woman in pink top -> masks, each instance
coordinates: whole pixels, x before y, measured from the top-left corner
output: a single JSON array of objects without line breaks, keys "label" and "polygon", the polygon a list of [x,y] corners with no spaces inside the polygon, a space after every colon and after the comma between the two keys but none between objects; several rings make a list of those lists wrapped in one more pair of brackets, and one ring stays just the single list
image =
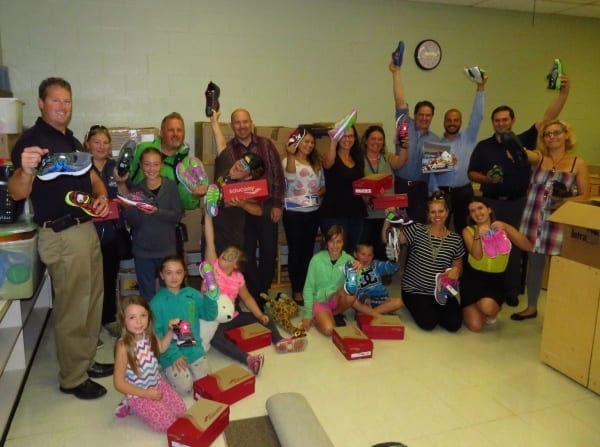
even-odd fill
[{"label": "woman in pink top", "polygon": [[212,218],[206,213],[205,218],[205,229],[206,249],[204,255],[204,260],[213,266],[216,281],[219,288],[219,293],[227,296],[236,304],[238,295],[250,312],[237,311],[230,323],[220,323],[211,341],[211,345],[220,352],[245,365],[256,375],[264,362],[263,354],[250,355],[239,348],[225,336],[225,331],[258,322],[268,328],[272,333],[272,341],[278,353],[299,352],[305,350],[308,341],[304,338],[295,339],[283,338],[280,334],[275,324],[267,315],[263,313],[246,286],[245,279],[241,271],[245,263],[245,257],[242,250],[233,246],[227,247],[221,254],[217,256],[214,240],[214,230]]}]

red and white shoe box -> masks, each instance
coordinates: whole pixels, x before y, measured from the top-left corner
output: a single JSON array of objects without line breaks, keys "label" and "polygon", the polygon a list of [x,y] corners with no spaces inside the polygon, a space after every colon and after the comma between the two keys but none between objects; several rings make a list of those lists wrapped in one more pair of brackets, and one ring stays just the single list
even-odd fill
[{"label": "red and white shoe box", "polygon": [[268,197],[269,194],[267,180],[265,179],[233,183],[224,185],[222,189],[224,201],[226,202],[235,199],[245,200],[248,199],[262,199]]},{"label": "red and white shoe box", "polygon": [[373,198],[372,203],[374,209],[399,208],[408,208],[408,199],[407,194],[390,194],[388,195],[381,195],[377,197]]},{"label": "red and white shoe box", "polygon": [[237,364],[232,364],[195,381],[193,387],[194,398],[199,399],[201,397],[230,405],[254,393],[255,389],[255,376],[250,372]]},{"label": "red and white shoe box", "polygon": [[370,196],[378,196],[382,194],[393,186],[393,176],[390,174],[373,174],[364,177],[353,182],[353,191],[355,195]]},{"label": "red and white shoe box", "polygon": [[260,323],[253,323],[251,324],[232,329],[225,332],[225,336],[229,339],[245,352],[250,352],[270,345],[272,337],[271,331]]},{"label": "red and white shoe box", "polygon": [[373,353],[373,343],[357,326],[351,325],[352,326],[337,327],[333,329],[332,340],[337,347],[347,360],[353,360],[367,358],[371,358]]},{"label": "red and white shoe box", "polygon": [[167,430],[168,447],[180,447],[184,446],[195,447],[209,447],[215,440],[225,429],[229,423],[229,406],[226,404],[205,399],[201,399],[196,402],[187,410],[185,414],[174,422]]},{"label": "red and white shoe box", "polygon": [[383,315],[378,317],[374,317],[367,315],[361,314],[356,317],[358,325],[365,335],[372,339],[387,339],[404,340],[404,327],[400,319],[397,315]]}]

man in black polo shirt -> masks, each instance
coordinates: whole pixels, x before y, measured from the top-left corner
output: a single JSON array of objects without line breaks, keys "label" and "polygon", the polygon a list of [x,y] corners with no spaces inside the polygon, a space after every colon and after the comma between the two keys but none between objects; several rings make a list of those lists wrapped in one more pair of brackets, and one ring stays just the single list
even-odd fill
[{"label": "man in black polo shirt", "polygon": [[45,154],[52,153],[70,153],[82,150],[81,144],[67,127],[71,117],[72,104],[70,83],[60,78],[48,78],[40,83],[38,103],[41,114],[34,126],[24,132],[16,143],[11,155],[12,161],[16,169],[9,181],[9,190],[12,197],[17,200],[30,197],[35,211],[34,221],[38,226],[38,249],[41,260],[46,264],[54,288],[53,317],[56,349],[59,366],[59,383],[61,392],[72,394],[81,399],[96,399],[106,394],[106,388],[89,379],[112,375],[114,365],[97,363],[94,359],[100,327],[103,297],[103,274],[101,253],[97,233],[90,217],[80,208],[65,204],[65,197],[68,191],[80,191],[92,194],[94,198],[92,204],[96,214],[102,217],[108,215],[107,190],[102,180],[93,168],[80,175],[60,175],[53,179],[44,181],[36,176],[37,168]]},{"label": "man in black polo shirt", "polygon": [[[514,112],[509,106],[499,106],[492,112],[491,117],[494,133],[490,138],[480,141],[475,148],[471,157],[468,170],[470,179],[481,184],[481,192],[491,206],[497,218],[519,228],[522,214],[526,203],[526,197],[531,171],[529,164],[520,165],[512,160],[507,153],[507,147],[502,141],[502,134],[512,131],[512,127],[515,122]],[[561,89],[558,95],[551,103],[543,116],[524,132],[517,136],[525,149],[535,149],[538,132],[545,122],[558,117],[567,99],[570,88],[568,77],[564,73],[561,79]],[[511,306],[518,306],[518,297],[521,287],[521,274],[520,269],[521,251],[513,245],[505,275],[507,296],[506,303]]]}]

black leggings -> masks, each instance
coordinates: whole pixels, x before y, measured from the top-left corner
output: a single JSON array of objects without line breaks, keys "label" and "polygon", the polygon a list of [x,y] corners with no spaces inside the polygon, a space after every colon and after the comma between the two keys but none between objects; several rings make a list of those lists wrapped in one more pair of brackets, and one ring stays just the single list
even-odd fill
[{"label": "black leggings", "polygon": [[437,303],[433,295],[413,293],[403,291],[402,298],[407,309],[408,309],[417,325],[421,328],[428,331],[433,330],[438,324],[442,327],[451,332],[455,332],[459,330],[462,324],[462,312],[458,300],[453,297],[448,297],[447,303],[443,306]]}]

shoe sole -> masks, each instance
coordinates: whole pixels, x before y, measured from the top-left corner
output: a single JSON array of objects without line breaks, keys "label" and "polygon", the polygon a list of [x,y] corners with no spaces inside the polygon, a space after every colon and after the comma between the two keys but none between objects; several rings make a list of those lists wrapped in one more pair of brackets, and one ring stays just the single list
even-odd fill
[{"label": "shoe sole", "polygon": [[[46,181],[54,179],[62,175],[79,176],[84,174],[90,170],[92,165],[91,155],[87,153],[81,152],[76,152],[78,158],[80,159],[77,161],[84,161],[78,169],[76,169],[71,166],[72,170],[59,170],[46,173],[39,173],[39,167],[36,176],[41,180]],[[52,167],[56,167],[57,160],[55,160],[52,165]],[[43,170],[49,164],[47,164],[41,169]],[[62,166],[68,166],[67,164]]]},{"label": "shoe sole", "polygon": [[327,132],[331,138],[336,141],[339,141],[347,129],[351,127],[356,122],[357,118],[357,112],[354,108],[348,115],[334,125],[333,129]]},{"label": "shoe sole", "polygon": [[77,203],[72,201],[70,196],[74,194],[75,195],[80,195],[78,194],[89,196],[91,201],[91,195],[87,193],[78,191],[69,191],[65,197],[65,201],[68,205],[82,209],[88,215],[95,218],[100,216],[94,212],[94,210],[91,205]]},{"label": "shoe sole", "polygon": [[126,204],[130,205],[142,210],[153,211],[157,209],[157,207],[153,205],[141,202],[137,202],[133,200],[124,197],[120,195],[117,195],[117,199],[121,201]]},{"label": "shoe sole", "polygon": [[392,58],[394,65],[399,66],[397,67],[402,66],[403,62],[403,56],[405,48],[405,45],[403,41],[399,41],[398,46],[394,52],[392,54]]},{"label": "shoe sole", "polygon": [[117,174],[121,177],[125,176],[128,172],[136,150],[137,148],[137,142],[134,140],[129,140],[124,143],[119,152],[119,155],[117,159]]}]

